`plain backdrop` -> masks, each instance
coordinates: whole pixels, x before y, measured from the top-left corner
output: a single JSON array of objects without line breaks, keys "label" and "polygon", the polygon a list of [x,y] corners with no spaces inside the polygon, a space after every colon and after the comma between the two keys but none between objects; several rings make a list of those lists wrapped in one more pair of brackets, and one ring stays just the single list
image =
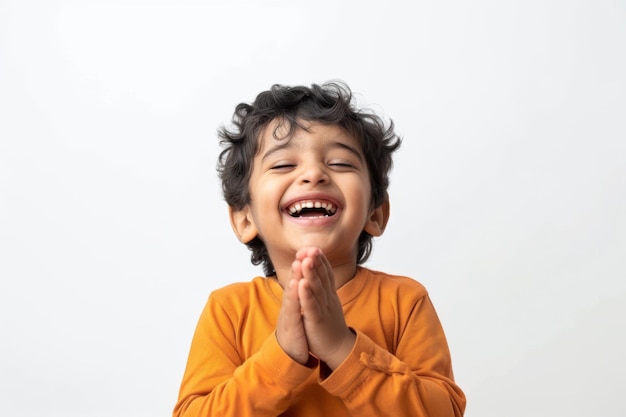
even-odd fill
[{"label": "plain backdrop", "polygon": [[231,282],[246,281],[263,272],[249,263],[249,252],[232,234],[214,167],[219,149],[215,129],[229,122],[235,106],[275,83],[309,85],[339,78],[351,85],[358,102],[393,120],[404,142],[396,158],[391,187],[392,216],[386,233],[376,241],[369,267],[414,277],[428,288],[449,339],[456,377],[468,398],[466,417],[626,416],[623,397],[626,343],[626,4],[622,1],[335,1],[46,1],[0,0],[0,414],[4,416],[62,416],[169,417],[176,398],[195,324],[210,292]]}]

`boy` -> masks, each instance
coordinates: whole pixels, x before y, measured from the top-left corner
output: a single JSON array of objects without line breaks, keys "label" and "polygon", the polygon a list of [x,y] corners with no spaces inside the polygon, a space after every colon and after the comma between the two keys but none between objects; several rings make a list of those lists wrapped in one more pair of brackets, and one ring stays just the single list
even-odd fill
[{"label": "boy", "polygon": [[231,285],[212,293],[198,322],[174,413],[174,417],[244,416],[393,416],[448,417],[463,415],[466,397],[454,382],[446,339],[425,288],[412,279],[373,271],[360,266],[370,255],[372,237],[382,235],[389,216],[388,174],[392,164],[391,154],[401,145],[391,122],[387,128],[379,116],[354,108],[349,87],[336,83],[291,88],[278,85],[258,95],[254,103],[237,105],[232,130],[220,129],[223,148],[218,167],[234,233],[252,250],[252,263],[263,264],[266,277]]}]

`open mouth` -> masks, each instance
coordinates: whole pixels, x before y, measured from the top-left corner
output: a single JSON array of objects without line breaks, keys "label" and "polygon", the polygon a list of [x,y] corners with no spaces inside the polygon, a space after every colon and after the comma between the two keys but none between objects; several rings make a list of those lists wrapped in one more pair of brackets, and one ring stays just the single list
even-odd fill
[{"label": "open mouth", "polygon": [[319,201],[307,200],[298,202],[287,207],[287,212],[293,217],[328,217],[333,215],[336,213],[337,209],[332,203],[324,201]]}]

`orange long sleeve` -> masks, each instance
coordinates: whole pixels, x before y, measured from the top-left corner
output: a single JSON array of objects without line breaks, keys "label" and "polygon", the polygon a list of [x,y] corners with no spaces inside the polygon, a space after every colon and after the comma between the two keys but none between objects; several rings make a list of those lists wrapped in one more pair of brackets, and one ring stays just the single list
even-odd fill
[{"label": "orange long sleeve", "polygon": [[216,291],[211,295],[201,316],[192,343],[188,361],[174,413],[175,417],[246,416],[392,416],[445,417],[462,416],[465,406],[465,396],[454,382],[447,341],[425,288],[412,279],[385,274],[360,268],[354,278],[337,291],[343,305],[347,324],[357,332],[357,342],[347,359],[325,379],[319,365],[311,369],[290,359],[279,346],[273,334],[283,291],[275,280],[257,277],[249,283],[235,284]]}]

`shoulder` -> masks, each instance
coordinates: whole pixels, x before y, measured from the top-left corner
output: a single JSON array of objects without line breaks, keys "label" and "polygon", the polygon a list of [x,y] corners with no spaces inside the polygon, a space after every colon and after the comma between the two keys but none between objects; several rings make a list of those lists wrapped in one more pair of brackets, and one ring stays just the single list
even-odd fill
[{"label": "shoulder", "polygon": [[429,295],[424,285],[413,278],[407,276],[391,274],[366,268],[362,268],[361,271],[366,277],[367,282],[366,285],[371,287],[375,286],[387,291],[393,291],[406,292],[419,297]]},{"label": "shoulder", "polygon": [[228,298],[234,295],[247,293],[250,289],[250,287],[255,285],[255,281],[258,277],[248,282],[240,282],[232,283],[214,290],[211,292],[210,297],[218,299]]},{"label": "shoulder", "polygon": [[213,303],[218,305],[222,308],[234,312],[242,312],[259,305],[274,304],[280,300],[276,293],[274,286],[279,285],[270,278],[260,277],[254,277],[251,281],[245,282],[238,282],[230,284],[215,290],[210,294],[208,302],[209,304]]},{"label": "shoulder", "polygon": [[219,298],[224,297],[229,297],[233,295],[242,294],[246,294],[251,291],[255,292],[263,289],[271,278],[267,278],[258,276],[249,281],[237,282],[229,284],[214,290],[211,292],[210,296]]}]

